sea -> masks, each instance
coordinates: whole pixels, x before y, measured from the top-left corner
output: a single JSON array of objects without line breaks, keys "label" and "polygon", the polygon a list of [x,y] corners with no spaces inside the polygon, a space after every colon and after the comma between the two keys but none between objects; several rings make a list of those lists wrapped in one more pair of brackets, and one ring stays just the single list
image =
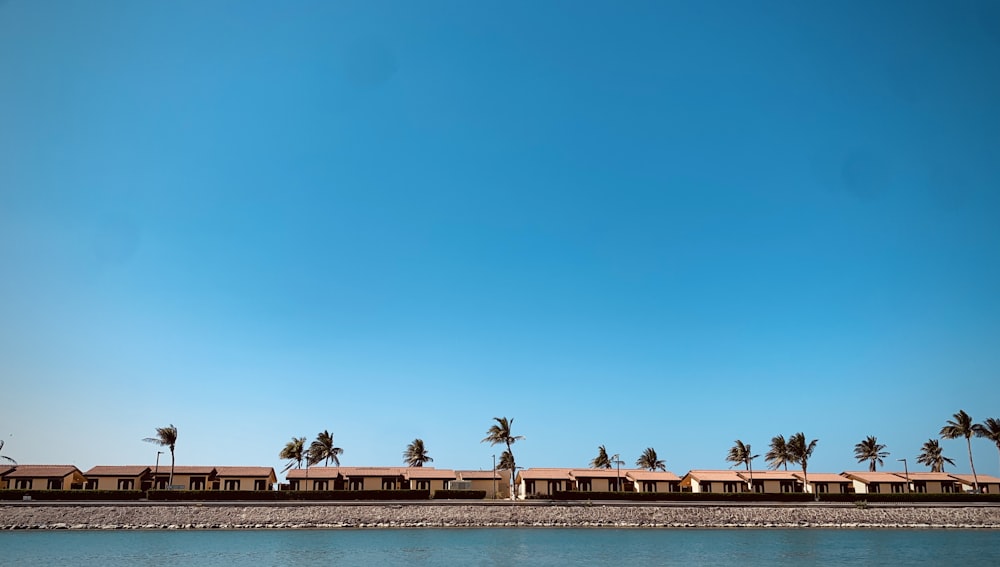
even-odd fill
[{"label": "sea", "polygon": [[207,567],[240,565],[269,566],[363,566],[420,565],[547,566],[686,565],[737,565],[744,567],[794,565],[864,565],[897,566],[926,565],[1000,566],[1000,530],[886,529],[566,529],[559,528],[435,529],[175,531],[0,531],[0,565],[23,566],[194,566]]}]

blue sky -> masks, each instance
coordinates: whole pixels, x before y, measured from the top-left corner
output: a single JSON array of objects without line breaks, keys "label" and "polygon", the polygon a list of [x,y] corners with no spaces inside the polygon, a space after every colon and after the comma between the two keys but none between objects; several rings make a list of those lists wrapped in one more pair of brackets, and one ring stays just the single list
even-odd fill
[{"label": "blue sky", "polygon": [[[772,435],[801,432],[820,440],[809,469],[834,472],[857,469],[852,446],[870,434],[889,446],[889,469],[901,469],[959,408],[978,420],[1000,416],[1000,133],[1000,8],[992,2],[629,2],[73,2],[0,0],[0,370],[4,453],[23,463],[151,464],[157,448],[140,441],[170,422],[179,427],[178,463],[282,465],[276,454],[289,438],[333,431],[345,465],[398,465],[407,442],[422,437],[439,468],[489,468],[498,449],[479,443],[494,416],[513,416],[519,466],[586,466],[601,443],[631,463],[650,445],[678,475],[692,468],[726,468],[725,452],[738,437],[763,454]],[[981,439],[973,443],[979,472],[999,475],[997,448]],[[964,442],[944,440],[945,453],[968,471]]]}]

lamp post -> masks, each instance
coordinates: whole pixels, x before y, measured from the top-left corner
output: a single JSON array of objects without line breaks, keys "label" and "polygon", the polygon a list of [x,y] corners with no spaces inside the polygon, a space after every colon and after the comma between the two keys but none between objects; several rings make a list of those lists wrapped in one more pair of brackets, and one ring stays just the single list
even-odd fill
[{"label": "lamp post", "polygon": [[620,460],[620,454],[616,454],[611,457],[612,462],[616,464],[617,472],[616,487],[616,491],[620,492],[624,492],[621,485],[620,474],[620,465],[624,462]]},{"label": "lamp post", "polygon": [[908,470],[907,459],[901,458],[896,461],[902,461],[904,465],[904,472],[906,480],[907,493],[910,493],[910,482],[908,474]]},{"label": "lamp post", "polygon": [[157,451],[155,468],[154,469],[154,483],[155,485],[158,481],[158,465],[161,453],[162,455],[164,451]]},{"label": "lamp post", "polygon": [[493,473],[492,477],[493,483],[493,490],[492,499],[496,501],[497,490],[496,457],[493,453]]}]

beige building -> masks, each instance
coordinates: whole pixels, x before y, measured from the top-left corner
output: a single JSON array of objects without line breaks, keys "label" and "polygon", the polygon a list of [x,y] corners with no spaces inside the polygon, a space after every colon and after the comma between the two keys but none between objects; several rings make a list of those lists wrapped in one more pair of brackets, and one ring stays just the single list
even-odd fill
[{"label": "beige building", "polygon": [[827,493],[834,494],[848,494],[854,491],[853,481],[840,474],[832,473],[808,473],[808,488],[805,482],[806,478],[801,471],[797,471],[792,474],[798,480],[799,486],[799,491],[805,489],[805,492],[823,494]]},{"label": "beige building", "polygon": [[214,484],[217,480],[216,468],[209,466],[174,466],[172,485],[168,485],[171,471],[169,465],[160,464],[158,468],[153,467],[153,483],[152,488],[156,489],[189,490],[210,490],[214,488]]},{"label": "beige building", "polygon": [[681,479],[680,484],[682,490],[697,493],[737,493],[749,491],[746,480],[733,470],[691,470]]},{"label": "beige building", "polygon": [[586,469],[570,469],[570,476],[573,485],[566,489],[584,492],[621,492],[629,481],[627,477],[629,470],[607,469],[599,469],[590,468]]},{"label": "beige building", "polygon": [[547,496],[558,492],[572,489],[573,481],[571,474],[572,469],[566,468],[530,468],[519,471],[515,481],[517,498],[523,499],[532,496]]},{"label": "beige building", "polygon": [[961,483],[952,476],[946,473],[940,472],[907,472],[901,473],[905,481],[908,476],[909,482],[909,491],[920,494],[925,493],[935,494],[948,493],[959,493],[962,489]]},{"label": "beige building", "polygon": [[[981,492],[989,494],[1000,494],[1000,478],[982,474],[977,475],[979,488]],[[969,474],[949,474],[960,483],[962,489],[966,492],[971,492],[974,490],[973,475]]]},{"label": "beige building", "polygon": [[650,493],[680,492],[682,479],[672,472],[666,471],[628,470],[625,474],[627,479],[625,485],[625,490],[634,490],[635,492]]},{"label": "beige building", "polygon": [[415,490],[429,490],[432,498],[438,490],[447,490],[449,482],[457,480],[457,476],[455,470],[441,469],[437,469],[430,467],[407,467],[404,472],[404,477],[408,484],[410,489]]},{"label": "beige building", "polygon": [[86,472],[86,489],[95,490],[148,490],[152,485],[152,475],[151,470],[148,466],[133,465],[129,466],[94,466]]},{"label": "beige building", "polygon": [[847,471],[840,474],[852,482],[855,494],[902,494],[907,492],[906,480],[903,473],[859,471]]},{"label": "beige building", "polygon": [[25,490],[60,490],[81,489],[85,486],[86,479],[81,471],[73,465],[19,465],[5,475],[9,488]]},{"label": "beige building", "polygon": [[506,499],[510,498],[510,471],[503,470],[491,471],[458,470],[456,474],[458,480],[471,482],[470,490],[480,490],[485,491],[487,499]]},{"label": "beige building", "polygon": [[752,486],[752,491],[756,493],[774,494],[802,492],[803,488],[803,484],[794,472],[781,470],[756,470],[752,471],[742,470],[740,471],[734,471],[746,482],[748,487]]},{"label": "beige building", "polygon": [[343,489],[343,477],[341,476],[339,467],[306,467],[308,468],[290,469],[286,474],[287,485],[289,490],[298,491],[315,491],[338,490]]},{"label": "beige building", "polygon": [[238,491],[242,490],[263,491],[272,490],[278,480],[273,467],[255,467],[221,466],[216,468],[216,479],[213,484],[213,489],[227,491]]}]

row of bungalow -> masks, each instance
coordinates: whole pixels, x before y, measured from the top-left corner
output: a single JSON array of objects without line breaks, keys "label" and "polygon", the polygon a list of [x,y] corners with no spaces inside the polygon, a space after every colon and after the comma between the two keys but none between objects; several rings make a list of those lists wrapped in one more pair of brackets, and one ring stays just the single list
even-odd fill
[{"label": "row of bungalow", "polygon": [[[440,490],[476,490],[485,492],[487,498],[510,498],[510,471],[437,469],[433,467],[312,467],[287,471],[286,483],[278,484],[274,469],[270,467],[208,466],[175,466],[171,483],[169,468],[142,466],[96,466],[85,472],[72,465],[19,465],[0,469],[0,489],[45,490],[148,490],[152,489],[245,491],[289,490],[308,491],[345,490],[349,491],[414,489],[430,491],[431,495]],[[883,472],[851,471],[840,473],[810,473],[808,477],[799,471],[693,470],[681,477],[671,472],[628,469],[530,468],[519,471],[513,484],[517,498],[544,497],[563,491],[661,493],[680,492],[703,493],[738,493],[751,492],[765,494],[795,493],[844,494],[968,493],[973,491],[974,481],[972,475],[937,472]],[[1000,494],[1000,478],[978,474],[980,492]]]}]

